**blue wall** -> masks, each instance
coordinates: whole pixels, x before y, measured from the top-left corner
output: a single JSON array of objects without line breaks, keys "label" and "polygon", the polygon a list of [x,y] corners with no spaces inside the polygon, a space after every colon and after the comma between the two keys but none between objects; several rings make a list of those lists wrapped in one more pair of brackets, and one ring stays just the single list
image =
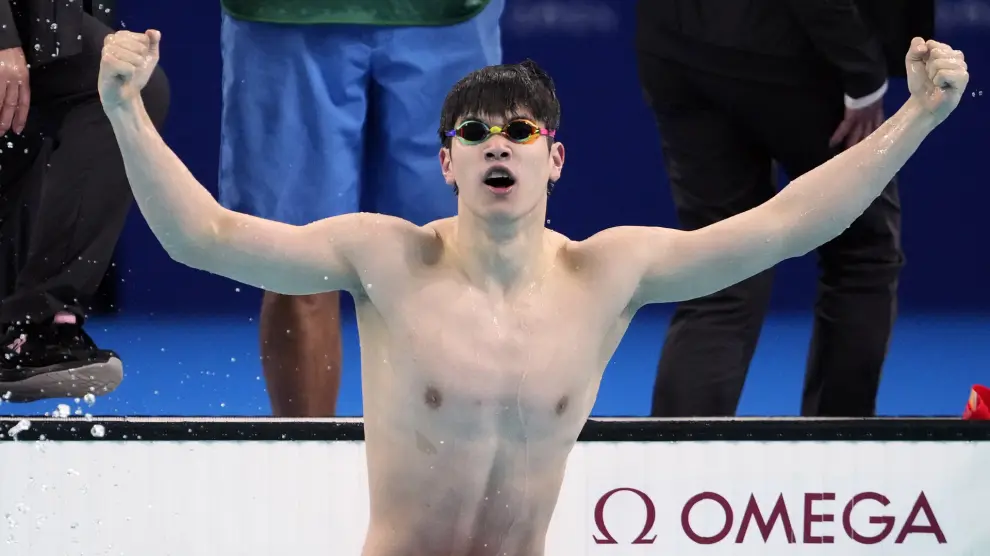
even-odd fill
[{"label": "blue wall", "polygon": [[[506,62],[531,57],[547,68],[557,81],[564,109],[561,139],[568,145],[568,165],[550,206],[551,226],[574,238],[583,238],[609,226],[625,224],[674,226],[673,211],[659,156],[657,132],[639,92],[632,46],[634,0],[510,0],[503,22]],[[982,157],[990,155],[986,133],[990,130],[990,45],[985,38],[990,22],[990,7],[985,0],[949,1],[939,1],[939,37],[966,51],[972,74],[971,90],[954,116],[930,138],[903,173],[904,241],[909,258],[902,285],[904,311],[988,312],[990,303],[986,282],[989,269],[985,212],[990,203],[990,182],[985,174]],[[173,86],[173,105],[166,133],[167,141],[201,181],[215,192],[219,138],[220,75],[219,38],[219,3],[214,0],[124,1],[118,16],[127,28],[140,31],[152,26],[164,32],[162,61]],[[130,314],[256,312],[257,292],[235,291],[235,283],[184,268],[168,259],[135,209],[119,246],[121,306]],[[814,289],[814,260],[809,258],[784,264],[777,282],[775,306],[778,310],[808,309]],[[602,115],[619,124],[624,133],[606,139],[593,133]],[[894,82],[889,100],[892,110],[906,97],[903,82]],[[575,43],[582,40],[584,56],[575,56]]]}]

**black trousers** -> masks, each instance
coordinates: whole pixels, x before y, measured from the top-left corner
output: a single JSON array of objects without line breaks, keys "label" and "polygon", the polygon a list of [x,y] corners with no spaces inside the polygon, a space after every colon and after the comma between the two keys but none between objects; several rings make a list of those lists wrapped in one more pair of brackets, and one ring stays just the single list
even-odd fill
[{"label": "black trousers", "polygon": [[[31,101],[28,124],[20,137],[11,131],[0,139],[0,311],[0,324],[27,322],[40,323],[52,318],[57,311],[69,311],[81,317],[107,271],[133,199],[114,134],[99,100],[97,84],[103,39],[113,30],[87,14],[83,24],[84,52],[30,70]],[[163,124],[169,104],[169,85],[163,72],[158,68],[142,95],[155,126]]]},{"label": "black trousers", "polygon": [[[840,83],[826,75],[821,82],[790,87],[724,78],[641,53],[639,63],[641,83],[659,126],[665,163],[680,224],[687,230],[701,228],[764,203],[776,193],[772,169],[776,160],[792,180],[838,154],[827,143],[845,113]],[[875,400],[896,312],[897,282],[904,261],[900,239],[900,205],[896,181],[845,233],[817,250],[820,273],[801,412],[806,416],[873,416]],[[657,417],[734,416],[771,296],[773,270],[769,270],[711,296],[678,304],[660,356],[651,412]]]}]

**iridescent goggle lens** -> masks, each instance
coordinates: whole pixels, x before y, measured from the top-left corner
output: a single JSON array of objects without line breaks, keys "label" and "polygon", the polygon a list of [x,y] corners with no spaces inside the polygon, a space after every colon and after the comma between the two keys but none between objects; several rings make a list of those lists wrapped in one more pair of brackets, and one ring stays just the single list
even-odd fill
[{"label": "iridescent goggle lens", "polygon": [[472,120],[463,122],[453,130],[446,132],[446,137],[456,137],[463,143],[472,145],[482,143],[492,136],[499,134],[516,143],[523,144],[530,144],[542,136],[555,137],[555,131],[541,128],[531,121],[523,119],[512,120],[504,126],[489,126],[482,122]]}]

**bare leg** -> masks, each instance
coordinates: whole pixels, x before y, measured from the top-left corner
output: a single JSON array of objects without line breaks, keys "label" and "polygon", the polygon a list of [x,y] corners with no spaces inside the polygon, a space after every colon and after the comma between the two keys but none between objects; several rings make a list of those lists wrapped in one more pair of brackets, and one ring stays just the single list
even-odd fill
[{"label": "bare leg", "polygon": [[342,351],[340,323],[339,293],[335,292],[306,296],[288,296],[265,292],[261,308],[260,331],[262,364],[274,417],[334,417],[339,388]]}]

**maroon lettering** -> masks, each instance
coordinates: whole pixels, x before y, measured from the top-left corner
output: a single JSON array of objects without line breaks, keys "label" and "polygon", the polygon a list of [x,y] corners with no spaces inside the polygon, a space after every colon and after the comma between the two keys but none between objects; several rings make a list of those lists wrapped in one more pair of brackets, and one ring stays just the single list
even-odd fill
[{"label": "maroon lettering", "polygon": [[[733,522],[733,512],[731,506],[727,500],[719,494],[712,492],[705,492],[697,495],[688,500],[682,510],[681,519],[682,528],[687,536],[693,541],[698,544],[706,545],[715,544],[725,539],[728,535],[731,529]],[[705,537],[696,533],[693,529],[690,523],[690,514],[695,505],[704,500],[710,500],[719,504],[723,510],[725,515],[723,528],[715,535],[711,537]]]},{"label": "maroon lettering", "polygon": [[595,523],[602,538],[592,536],[596,544],[618,544],[607,528],[605,521],[605,508],[608,501],[612,496],[620,492],[630,492],[636,494],[644,504],[646,515],[643,528],[639,535],[630,544],[653,544],[656,540],[656,535],[650,538],[645,538],[653,529],[656,518],[656,509],[654,504],[647,494],[637,489],[624,487],[611,490],[601,497],[596,504],[594,512]]},{"label": "maroon lettering", "polygon": [[830,544],[834,543],[834,537],[830,536],[823,536],[819,537],[812,534],[812,523],[830,522],[834,521],[834,515],[830,514],[815,514],[813,508],[814,502],[821,501],[830,501],[835,500],[835,493],[806,493],[804,503],[803,540],[804,544]]},{"label": "maroon lettering", "polygon": [[[917,534],[926,533],[933,534],[940,544],[947,543],[944,533],[937,520],[923,490],[920,494],[907,518],[904,526],[896,538],[895,543],[902,544],[909,534]],[[924,512],[929,525],[916,525],[915,522],[920,512]]]},{"label": "maroon lettering", "polygon": [[766,543],[778,519],[782,521],[783,527],[789,544],[796,543],[796,537],[794,533],[785,502],[782,494],[780,494],[767,520],[764,520],[754,495],[751,495],[742,519],[740,527],[736,537],[735,543],[740,544],[744,542],[750,521],[754,520],[764,541]]},{"label": "maroon lettering", "polygon": [[889,499],[881,494],[873,492],[866,492],[854,496],[846,506],[843,512],[843,527],[848,537],[854,541],[861,544],[870,545],[879,543],[886,539],[893,529],[895,522],[895,518],[891,516],[871,516],[868,523],[875,524],[882,524],[885,526],[879,534],[872,536],[865,536],[855,530],[852,525],[851,519],[851,515],[856,505],[863,501],[875,501],[885,507],[889,505]]},{"label": "maroon lettering", "polygon": [[[686,536],[696,544],[711,545],[724,541],[732,532],[734,521],[733,507],[726,498],[715,492],[701,492],[690,498],[681,509],[681,526]],[[898,524],[895,515],[889,515],[881,509],[891,505],[889,497],[877,492],[864,492],[855,495],[845,504],[841,516],[844,533],[853,542],[864,545],[876,545],[890,538]],[[798,542],[784,495],[780,492],[768,514],[764,514],[754,494],[750,495],[735,536],[734,544],[744,544],[750,525],[755,524],[764,542],[768,542],[779,522],[789,545]],[[593,513],[600,536],[592,536],[596,544],[620,544],[606,527],[605,510],[609,500],[616,494],[624,491],[635,494],[643,504],[646,512],[643,528],[631,544],[654,544],[658,535],[649,536],[653,530],[657,515],[655,504],[646,493],[637,489],[624,487],[611,490],[599,498]],[[910,535],[931,535],[941,544],[948,543],[945,534],[925,493],[921,491],[894,540],[895,544],[904,544]],[[835,493],[804,493],[802,539],[802,544],[835,544],[835,536],[814,533],[815,524],[836,522],[836,516],[815,503],[837,500]],[[724,516],[722,527],[712,536],[701,535],[692,527],[691,516],[695,506],[705,501],[715,502],[721,508]],[[869,524],[880,526],[880,530],[869,536],[853,525],[853,513],[861,504],[878,503],[881,510],[873,509],[867,520]]]}]

